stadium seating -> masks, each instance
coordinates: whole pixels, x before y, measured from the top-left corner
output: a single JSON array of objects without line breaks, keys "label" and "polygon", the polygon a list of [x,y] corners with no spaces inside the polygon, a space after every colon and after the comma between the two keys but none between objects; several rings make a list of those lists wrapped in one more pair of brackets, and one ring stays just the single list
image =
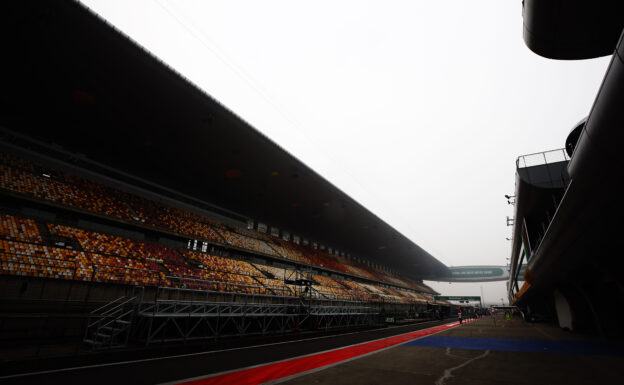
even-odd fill
[{"label": "stadium seating", "polygon": [[246,236],[233,231],[228,230],[221,227],[218,231],[226,240],[229,244],[240,248],[250,250],[264,254],[273,256],[277,256],[277,252],[264,241],[256,238]]},{"label": "stadium seating", "polygon": [[360,299],[356,292],[348,289],[347,288],[331,278],[320,275],[313,275],[312,279],[320,284],[313,286],[326,297],[333,299],[346,300],[356,300]]},{"label": "stadium seating", "polygon": [[261,272],[255,268],[250,263],[238,260],[227,258],[186,250],[183,250],[181,254],[201,265],[208,266],[212,269],[220,272],[258,277],[262,276]]},{"label": "stadium seating", "polygon": [[[128,272],[132,277],[125,281],[148,285],[156,285],[159,278],[165,280],[166,284],[173,286],[180,286],[177,282],[182,281],[185,287],[192,288],[239,292],[243,293],[266,294],[260,282],[253,279],[254,275],[262,275],[259,271],[246,262],[185,250],[176,250],[166,247],[103,234],[89,232],[82,230],[59,225],[49,225],[51,233],[61,236],[72,237],[80,242],[84,249],[98,254],[97,264],[123,268],[137,269]],[[163,272],[157,275],[152,274],[145,276],[138,274],[141,270],[158,271],[163,268],[168,274],[166,279]],[[107,259],[103,255],[114,256]],[[195,262],[190,265],[187,260]],[[178,277],[177,281],[170,277]]]},{"label": "stadium seating", "polygon": [[7,167],[6,164],[0,164],[0,188],[32,197],[49,201],[56,203],[123,219],[131,219],[132,216],[128,207],[110,195],[105,194],[101,191],[84,189],[65,183],[63,181],[46,177],[42,175],[36,175],[25,171],[21,169]]},{"label": "stadium seating", "polygon": [[[164,246],[135,241],[117,236],[96,233],[58,224],[46,224],[51,235],[78,242],[83,250],[81,251],[30,243],[3,240],[1,249],[3,273],[53,278],[78,279],[100,282],[150,286],[166,285],[179,287],[181,281],[174,281],[172,276],[184,281],[183,286],[188,288],[275,295],[293,295],[297,291],[295,287],[284,283],[284,279],[293,279],[294,271],[261,265],[253,265],[247,262],[185,250],[177,251]],[[382,289],[370,284],[365,284],[312,274],[311,279],[315,282],[312,294],[320,298],[347,300],[372,300],[366,291],[377,293],[389,301],[398,297],[411,298],[409,294],[388,293],[389,289]],[[34,221],[4,214],[3,219],[3,234],[22,240],[27,239],[42,243]],[[29,230],[24,232],[17,231],[16,226]]]},{"label": "stadium seating", "polygon": [[267,278],[263,277],[255,277],[259,282],[272,293],[276,295],[285,296],[291,296],[295,295],[296,291],[295,292],[294,286],[285,284],[283,280]]},{"label": "stadium seating", "polygon": [[64,260],[59,260],[41,257],[34,257],[26,255],[0,252],[0,263],[2,274],[27,276],[34,277],[54,278],[61,279],[74,279],[74,273],[76,269],[75,262]]},{"label": "stadium seating", "polygon": [[15,240],[34,243],[42,243],[43,241],[40,235],[37,227],[35,221],[28,219],[24,219],[4,214],[0,214],[0,238],[10,240]]},{"label": "stadium seating", "polygon": [[[84,280],[96,282],[151,286],[162,285],[195,289],[257,294],[290,296],[303,290],[283,281],[297,278],[293,270],[282,269],[186,250],[175,250],[164,246],[142,242],[116,236],[93,232],[57,224],[47,224],[48,232],[55,237],[77,242],[83,250],[73,250],[43,244],[34,221],[2,213],[2,234],[7,239],[0,240],[0,260],[4,274],[51,278]],[[316,274],[305,276],[314,282],[310,295],[323,299],[354,300],[375,300],[381,298],[388,301],[412,301],[419,296],[414,293],[378,287],[373,284],[359,283]],[[378,294],[373,297],[369,293]]]},{"label": "stadium seating", "polygon": [[154,202],[138,197],[134,197],[127,194],[130,207],[134,210],[139,221],[151,226],[171,231],[175,233],[186,235],[195,238],[208,240],[219,243],[225,243],[224,239],[205,221],[200,221],[198,217],[190,214],[184,215],[184,211],[164,205],[157,206]]},{"label": "stadium seating", "polygon": [[5,274],[30,276],[34,277],[57,278],[83,280],[89,280],[92,270],[91,266],[85,254],[79,251],[60,248],[55,248],[42,245],[14,241],[0,240],[0,253],[2,261],[2,272]]},{"label": "stadium seating", "polygon": [[256,279],[262,277],[262,273],[247,262],[196,252],[185,250],[180,253],[195,264],[194,274],[204,280],[215,282],[221,282],[230,285],[234,291],[259,294],[270,294],[270,292],[263,289],[263,284]]},{"label": "stadium seating", "polygon": [[313,261],[309,259],[306,255],[293,248],[283,247],[281,244],[274,240],[271,240],[271,247],[275,249],[279,254],[281,256],[286,259],[299,263],[313,265]]},{"label": "stadium seating", "polygon": [[[421,283],[316,249],[252,230],[230,227],[198,214],[109,187],[62,171],[51,169],[3,152],[0,156],[0,189],[74,209],[83,210],[124,221],[152,227],[202,241],[208,241],[217,245],[227,244],[256,253],[285,259],[298,263],[423,292],[433,293],[432,289]],[[190,255],[165,247],[102,234],[92,233],[53,224],[47,224],[52,235],[74,240],[82,246],[86,260],[94,267],[92,274],[102,281],[109,279],[119,282],[153,285],[167,276],[210,278],[220,282],[263,287],[286,287],[276,282],[266,281],[271,277],[253,275],[257,269],[247,266],[251,270],[243,271],[240,266],[220,266],[216,259],[190,264],[186,263],[194,258],[205,259],[207,254]],[[30,219],[21,219],[4,214],[1,218],[0,235],[3,239],[36,243],[40,244],[44,242],[35,222]],[[377,291],[361,286],[356,290],[347,283],[336,286],[319,285],[334,295],[376,295],[388,297],[414,298],[410,291],[402,292]],[[110,270],[108,275],[104,274],[105,269]]]}]

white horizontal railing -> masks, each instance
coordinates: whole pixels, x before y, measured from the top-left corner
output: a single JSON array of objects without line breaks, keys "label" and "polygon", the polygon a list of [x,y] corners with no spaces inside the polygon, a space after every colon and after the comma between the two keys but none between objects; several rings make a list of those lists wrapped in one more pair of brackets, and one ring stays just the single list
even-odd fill
[{"label": "white horizontal railing", "polygon": [[560,162],[565,161],[569,161],[570,159],[564,148],[559,149],[547,151],[519,156],[516,162],[517,168],[524,168]]}]

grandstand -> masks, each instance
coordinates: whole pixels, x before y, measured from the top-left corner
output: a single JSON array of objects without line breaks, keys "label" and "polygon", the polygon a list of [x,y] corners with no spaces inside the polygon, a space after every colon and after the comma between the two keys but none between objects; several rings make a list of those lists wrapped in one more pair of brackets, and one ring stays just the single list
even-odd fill
[{"label": "grandstand", "polygon": [[[448,309],[448,303],[434,300],[435,291],[423,283],[423,279],[448,275],[448,268],[279,147],[81,5],[74,2],[53,1],[42,5],[23,3],[7,8],[5,14],[29,15],[28,21],[7,20],[3,28],[24,30],[24,42],[11,42],[7,50],[13,54],[2,74],[19,73],[36,61],[47,64],[17,83],[15,77],[3,78],[6,91],[14,95],[3,104],[0,119],[0,270],[4,314],[26,326],[37,322],[34,313],[60,320],[34,338],[9,337],[12,342],[26,345],[52,341],[54,335],[71,335],[70,341],[80,341],[80,349],[109,349],[129,345],[213,339],[230,336],[273,335],[297,331],[370,326],[405,320],[431,319],[434,309]],[[49,41],[41,41],[36,21],[52,12],[57,16]],[[52,99],[36,98],[24,105],[21,94],[29,88],[24,82],[35,85]],[[196,316],[200,324],[178,324],[177,318]],[[105,68],[97,64],[110,59],[117,63]],[[53,48],[56,60],[44,60]],[[77,63],[71,72],[66,71],[67,63]],[[135,129],[138,121],[147,131]],[[63,326],[80,322],[81,327]],[[222,318],[226,325],[213,323]]]},{"label": "grandstand", "polygon": [[[12,155],[2,154],[1,160],[2,180],[0,187],[5,191],[21,198],[28,198],[44,204],[53,204],[61,206],[63,210],[72,210],[89,215],[97,214],[130,223],[137,222],[156,231],[166,231],[182,237],[195,237],[194,244],[188,243],[186,249],[177,250],[154,244],[133,241],[126,238],[99,233],[53,223],[46,223],[4,214],[2,232],[4,239],[27,241],[45,248],[60,245],[81,250],[91,264],[80,269],[93,272],[95,281],[102,282],[108,275],[100,271],[120,272],[128,268],[127,278],[114,275],[116,282],[153,285],[165,279],[163,275],[231,281],[244,285],[260,284],[257,280],[249,280],[251,268],[240,262],[237,266],[232,260],[229,270],[223,258],[213,257],[209,259],[196,252],[195,241],[200,240],[204,254],[208,248],[232,246],[258,256],[262,256],[360,278],[432,294],[432,290],[418,283],[390,274],[317,250],[298,245],[289,241],[267,238],[257,231],[233,228],[201,216],[177,209],[175,216],[169,213],[175,211],[166,206],[160,206],[155,202],[86,180],[80,177],[48,168],[46,172],[57,176],[52,185],[47,183],[49,178],[37,175],[33,172],[43,166]],[[344,287],[322,284],[323,279],[313,281],[335,290],[325,290],[324,294],[347,295]],[[209,273],[205,267],[222,266],[224,275]],[[39,232],[40,226],[44,229],[48,242],[44,241]],[[410,296],[395,297],[395,301],[409,301]],[[65,194],[48,193],[50,191],[72,191]],[[101,202],[116,202],[109,205]]]},{"label": "grandstand", "polygon": [[[371,359],[355,373],[338,373],[337,379],[349,384],[372,374],[368,383],[403,381],[418,365],[427,381],[435,367],[442,383],[474,360],[495,358],[477,369],[485,377],[494,365],[513,381],[528,375],[508,376],[509,371],[525,369],[526,352],[548,355],[544,368],[561,367],[556,352],[612,354],[608,346],[574,340],[559,330],[529,327],[519,319],[551,318],[567,329],[593,332],[605,340],[621,336],[621,328],[607,313],[622,306],[623,291],[618,258],[621,205],[613,196],[619,191],[621,113],[624,46],[621,39],[591,114],[572,129],[563,150],[520,156],[516,165],[515,221],[509,274],[496,266],[463,266],[452,270],[264,136],[233,113],[78,2],[53,0],[39,3],[21,2],[0,4],[3,37],[19,35],[20,39],[5,39],[0,120],[0,305],[0,370],[27,371],[24,381],[109,383],[113,373],[120,382],[159,383],[208,375],[217,377],[236,375],[252,379],[253,370],[277,364],[276,377],[257,376],[255,383],[283,380],[299,362],[315,361],[299,371],[308,373],[400,344],[399,348]],[[579,37],[580,16],[553,20],[541,15],[548,3],[524,0],[525,42],[535,53],[555,59],[587,58],[611,52],[622,29],[620,6],[614,6],[601,24],[599,11],[587,5],[595,34]],[[446,319],[454,309],[422,280],[480,281],[508,278],[509,300],[520,310],[513,320],[501,315],[447,332],[459,325]],[[408,342],[429,349],[405,354]],[[113,370],[100,363],[129,358]],[[602,375],[608,359],[591,364]],[[66,368],[44,379],[57,364]],[[424,342],[422,336],[447,333]],[[509,332],[522,343],[510,341]],[[540,377],[532,383],[549,383]],[[505,356],[494,353],[502,346]]]},{"label": "grandstand", "polygon": [[[383,271],[318,249],[264,234],[260,231],[226,224],[197,213],[163,204],[151,199],[117,189],[15,154],[3,153],[0,157],[0,191],[8,200],[0,209],[1,220],[0,261],[2,274],[18,280],[11,284],[16,285],[26,279],[60,280],[54,287],[57,292],[61,281],[100,285],[100,293],[114,305],[116,300],[106,291],[115,286],[140,289],[142,299],[132,296],[123,303],[138,307],[155,306],[175,295],[197,302],[197,296],[205,296],[206,303],[221,303],[224,294],[232,301],[242,295],[262,308],[267,300],[294,303],[309,300],[307,314],[331,303],[333,316],[354,318],[346,323],[379,322],[371,315],[386,311],[386,306],[393,305],[392,312],[405,308],[404,314],[427,314],[426,309],[447,304],[434,304],[434,291],[422,283],[389,271]],[[106,310],[94,324],[89,325],[86,336],[102,336],[84,339],[94,348],[124,346],[128,339],[120,341],[120,333],[104,334]],[[138,321],[137,330],[132,330],[149,344],[159,339],[174,341],[180,336],[152,334],[152,321],[147,331]],[[128,312],[117,314],[113,322],[129,322],[123,318]],[[145,289],[156,302],[144,301]],[[292,318],[290,328],[302,327]],[[67,296],[75,297],[70,283]],[[211,337],[214,333],[194,336],[194,338]],[[367,310],[363,313],[358,310],[362,305]],[[262,334],[278,330],[262,330]],[[231,335],[242,332],[230,330]],[[287,331],[282,324],[281,332]]]},{"label": "grandstand", "polygon": [[[427,315],[427,309],[448,305],[444,303],[434,304],[433,291],[421,282],[288,240],[219,221],[200,213],[176,207],[95,181],[96,175],[91,174],[92,179],[29,158],[27,153],[4,152],[0,156],[0,191],[6,199],[0,210],[0,262],[3,284],[13,293],[17,286],[32,285],[32,279],[44,279],[45,284],[35,297],[30,293],[19,295],[23,301],[58,300],[59,291],[67,298],[83,297],[85,309],[110,301],[101,312],[88,316],[97,320],[88,324],[84,340],[93,348],[125,346],[129,341],[142,340],[146,342],[186,340],[192,337],[157,326],[167,311],[155,319],[154,307],[173,302],[181,305],[191,300],[195,307],[201,297],[205,304],[216,304],[212,311],[221,312],[228,301],[254,303],[253,312],[270,312],[265,318],[275,319],[275,307],[267,308],[265,303],[281,303],[285,311],[305,299],[307,310],[295,316],[288,310],[289,319],[277,327],[242,331],[238,328],[218,331],[220,336],[284,332],[302,327],[318,328],[324,322],[338,326],[377,323],[384,312]],[[104,332],[113,322],[124,324],[130,311],[118,312],[111,321],[108,308],[123,303],[123,309],[132,308],[139,309],[136,325],[110,333]],[[192,335],[196,339],[215,337],[214,332]],[[74,281],[86,286],[86,292],[75,289]],[[304,323],[310,313],[315,313],[315,320]],[[94,291],[98,293],[93,305],[90,296]],[[114,297],[124,292],[123,300]]]},{"label": "grandstand", "polygon": [[[245,292],[254,287],[256,293],[274,294],[273,289],[280,289],[277,295],[284,295],[281,291],[289,287],[283,283],[287,278],[284,270],[277,270],[270,266],[251,263],[235,259],[221,257],[187,249],[175,249],[161,245],[137,241],[127,238],[88,231],[64,225],[46,223],[2,213],[1,244],[3,274],[34,276],[109,283],[120,283],[146,286],[173,285],[171,278],[198,279],[213,283],[225,282],[237,290]],[[313,288],[325,296],[361,298],[361,292],[322,275],[314,274],[311,279],[314,283]],[[408,294],[394,298],[398,302],[410,302],[411,296]],[[39,233],[38,226],[45,230],[47,242]],[[410,291],[421,288],[412,287]],[[251,253],[257,249],[250,248]]]}]

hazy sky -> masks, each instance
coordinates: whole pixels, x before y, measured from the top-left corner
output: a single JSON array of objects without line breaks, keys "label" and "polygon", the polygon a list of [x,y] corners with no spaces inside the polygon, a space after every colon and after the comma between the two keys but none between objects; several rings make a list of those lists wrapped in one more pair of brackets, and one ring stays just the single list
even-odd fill
[{"label": "hazy sky", "polygon": [[[514,193],[515,158],[519,155],[563,147],[566,136],[574,124],[588,114],[610,58],[569,62],[544,59],[532,53],[522,41],[522,1],[481,0],[477,2],[457,1],[335,1],[236,1],[170,1],[82,0],[97,13],[320,174],[447,265],[491,264],[503,265],[510,252],[510,227],[506,227],[506,217],[514,214],[503,195]],[[432,284],[446,294],[479,294],[481,285],[493,301],[505,296],[504,283],[459,285]]]}]

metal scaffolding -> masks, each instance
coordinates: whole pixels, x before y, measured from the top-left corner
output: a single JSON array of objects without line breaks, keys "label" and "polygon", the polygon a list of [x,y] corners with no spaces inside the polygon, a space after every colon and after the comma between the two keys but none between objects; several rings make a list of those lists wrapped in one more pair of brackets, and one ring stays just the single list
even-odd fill
[{"label": "metal scaffolding", "polygon": [[379,315],[383,310],[383,304],[313,296],[308,277],[299,273],[289,279],[303,283],[300,289],[289,295],[274,295],[260,294],[249,287],[232,287],[246,292],[205,290],[195,287],[208,286],[211,282],[201,282],[196,279],[177,282],[175,287],[159,287],[149,295],[141,288],[137,288],[131,297],[118,299],[93,312],[83,340],[95,349],[101,349],[125,346],[130,341],[140,342],[146,345],[163,342],[178,342],[239,336],[284,334],[295,331],[374,325],[383,322]]},{"label": "metal scaffolding", "polygon": [[[200,300],[157,299],[153,301],[144,301],[138,304],[134,337],[147,345],[156,342],[188,341],[202,339],[218,339],[223,337],[282,334],[298,330],[319,329],[354,326],[371,325],[379,322],[379,311],[376,307],[360,302],[349,302],[309,300],[304,298],[292,298],[284,303],[263,303],[263,296],[230,294],[235,301],[219,302]],[[179,296],[183,297],[191,294],[188,289],[167,289],[172,291],[184,290]],[[177,297],[173,292],[167,297]]]}]

